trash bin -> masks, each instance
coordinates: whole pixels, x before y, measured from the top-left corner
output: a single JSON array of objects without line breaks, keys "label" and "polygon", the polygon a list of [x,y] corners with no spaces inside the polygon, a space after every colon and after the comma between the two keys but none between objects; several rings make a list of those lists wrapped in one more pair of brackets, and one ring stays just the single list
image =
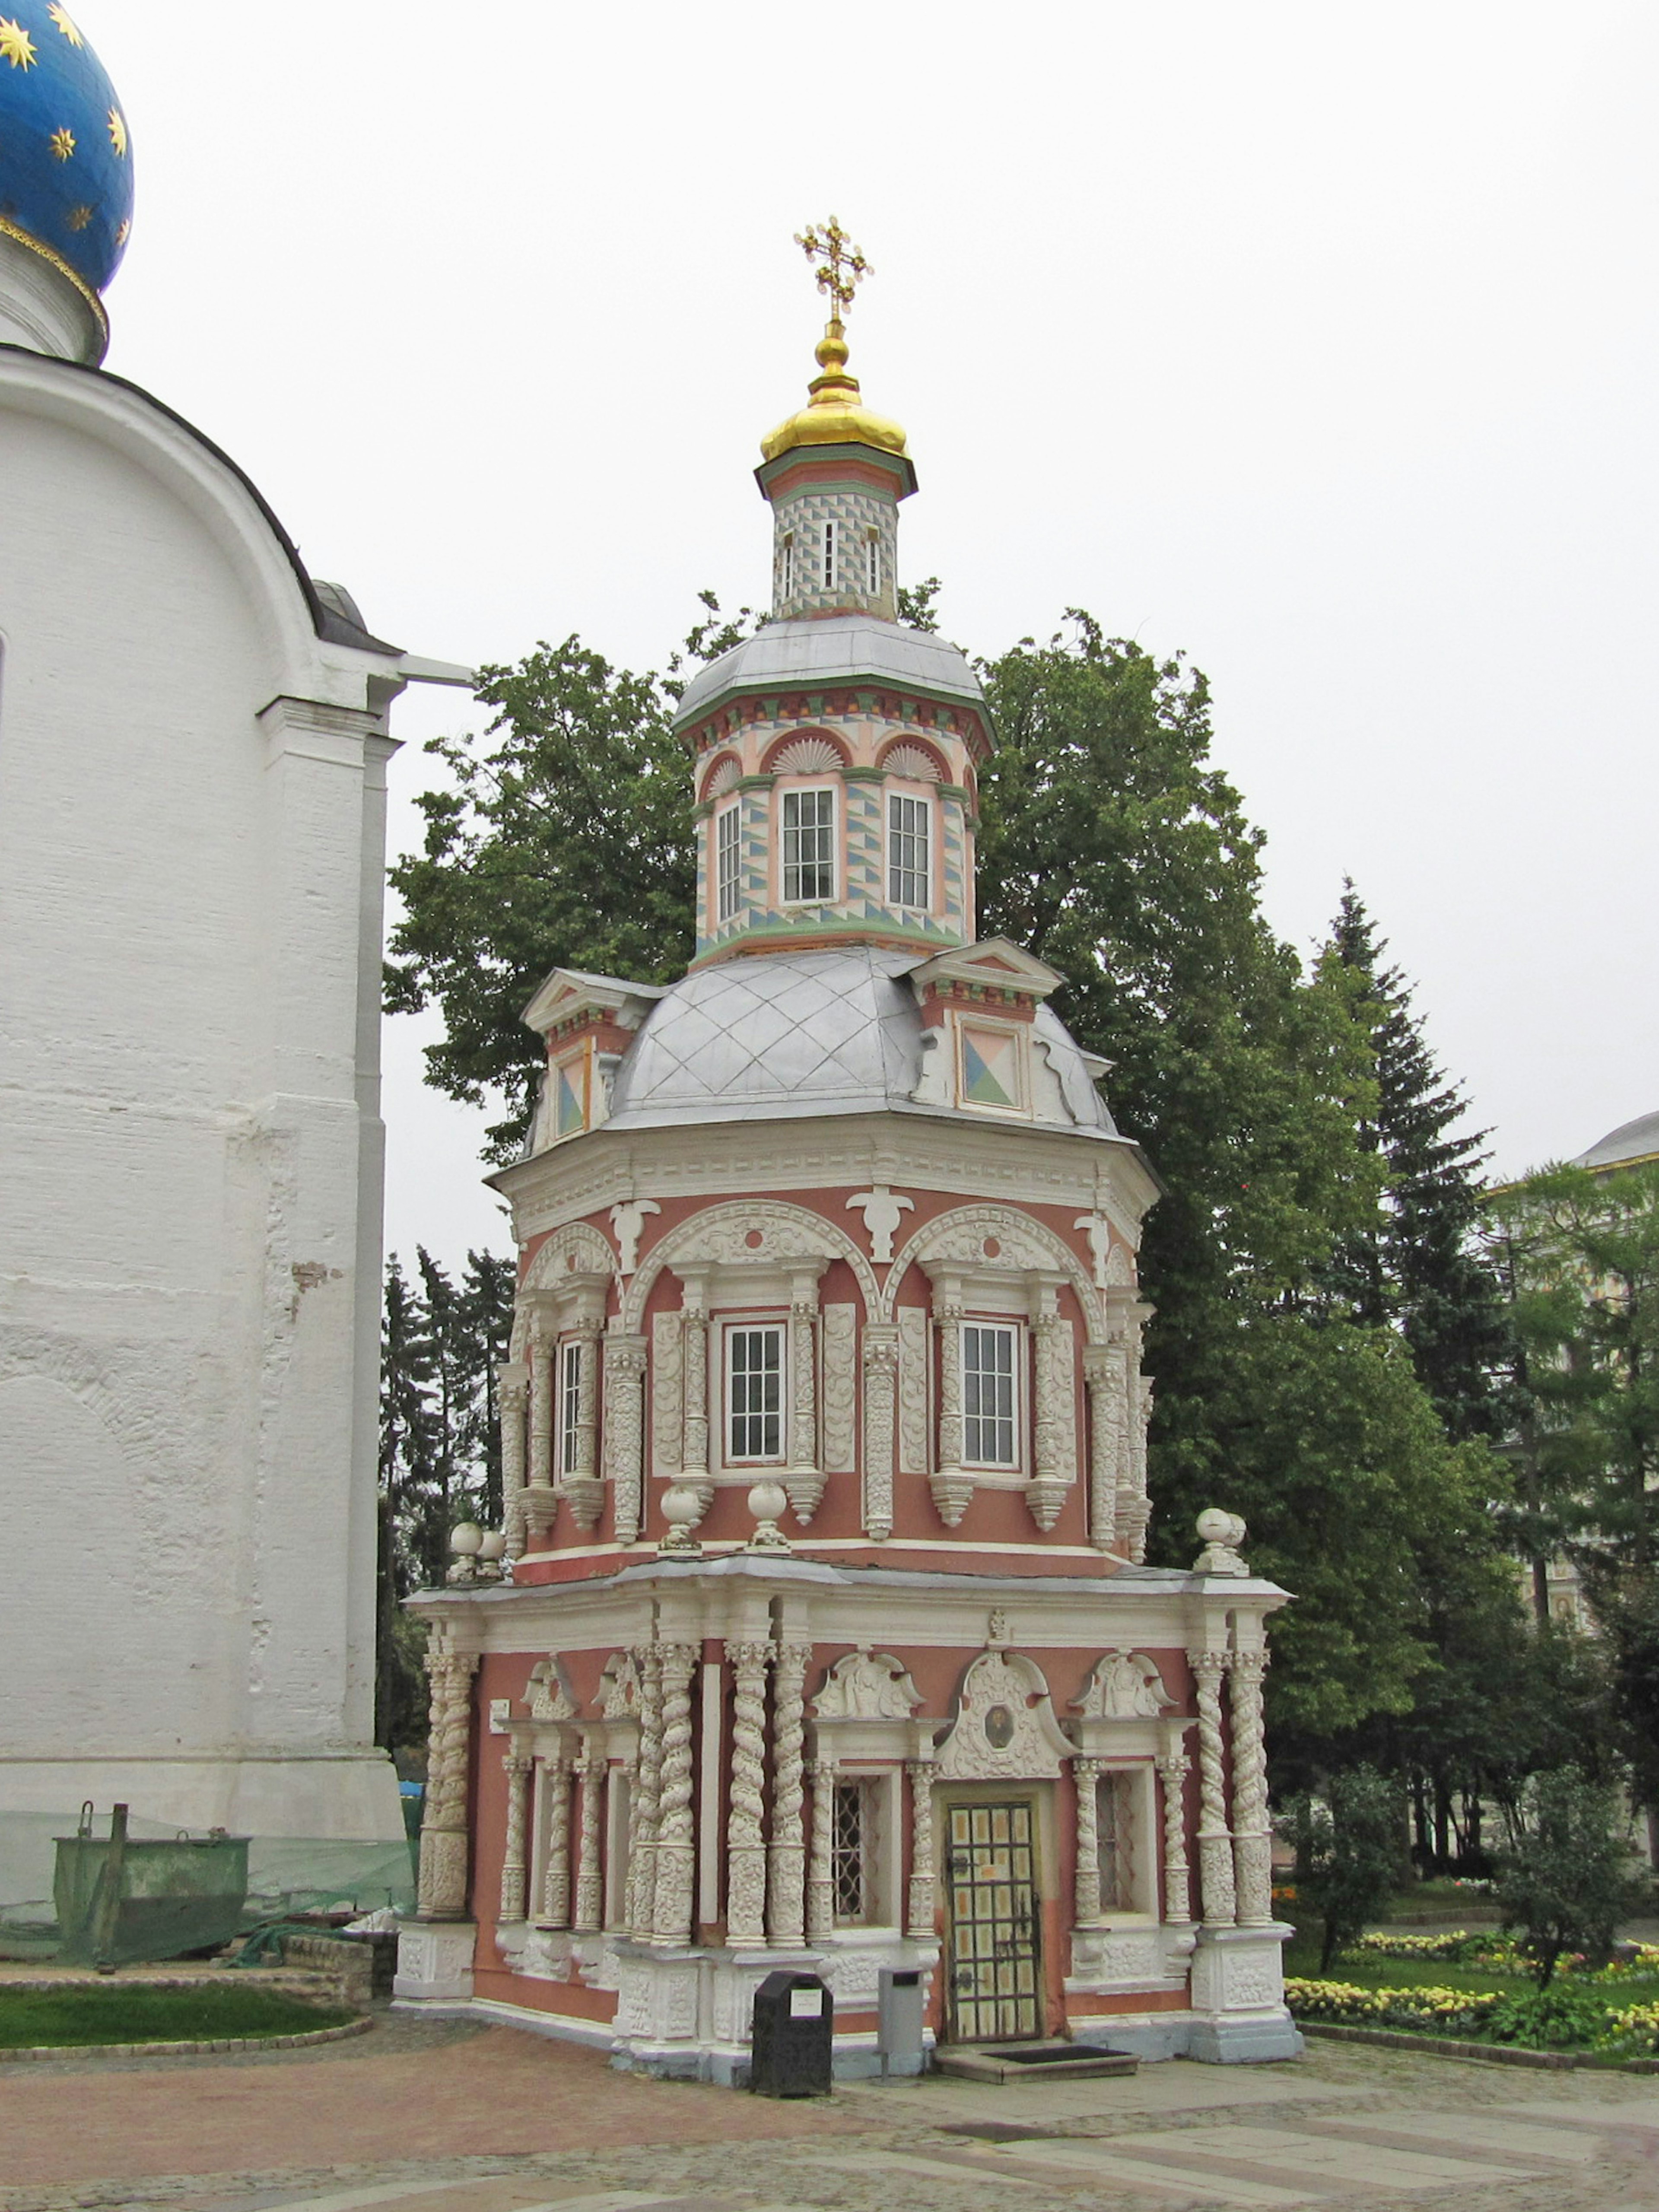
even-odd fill
[{"label": "trash bin", "polygon": [[920,1970],[884,1967],[879,1971],[878,2045],[884,2076],[918,2076],[924,2069],[922,1974]]},{"label": "trash bin", "polygon": [[750,2089],[757,2094],[782,2098],[829,2094],[832,2087],[833,1997],[825,1983],[806,1972],[778,1970],[768,1975],[756,1991],[752,2018]]}]

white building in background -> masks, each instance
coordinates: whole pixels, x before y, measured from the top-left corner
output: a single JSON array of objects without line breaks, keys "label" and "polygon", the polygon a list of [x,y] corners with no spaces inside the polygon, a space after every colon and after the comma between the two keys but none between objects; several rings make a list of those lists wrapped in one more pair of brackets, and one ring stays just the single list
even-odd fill
[{"label": "white building in background", "polygon": [[127,1800],[137,1816],[265,1835],[381,1838],[402,1834],[393,1769],[371,1745],[381,1167],[378,1053],[385,784],[390,704],[410,680],[465,680],[371,636],[346,592],[310,579],[283,529],[236,465],[155,397],[100,368],[107,333],[100,295],[125,246],[131,203],[130,143],[114,91],[64,9],[10,0],[0,53],[0,1512],[9,1535],[0,1573],[0,1814]]}]

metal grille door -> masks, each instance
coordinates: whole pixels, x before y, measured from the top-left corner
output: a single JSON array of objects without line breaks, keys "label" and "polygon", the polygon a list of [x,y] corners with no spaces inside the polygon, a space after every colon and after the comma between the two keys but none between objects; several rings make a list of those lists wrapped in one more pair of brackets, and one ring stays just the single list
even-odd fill
[{"label": "metal grille door", "polygon": [[949,1984],[951,2036],[964,2042],[1036,2038],[1042,2032],[1039,1997],[1039,1939],[1035,1881],[1033,1808],[1030,1801],[950,1808],[947,1873],[951,1949]]}]

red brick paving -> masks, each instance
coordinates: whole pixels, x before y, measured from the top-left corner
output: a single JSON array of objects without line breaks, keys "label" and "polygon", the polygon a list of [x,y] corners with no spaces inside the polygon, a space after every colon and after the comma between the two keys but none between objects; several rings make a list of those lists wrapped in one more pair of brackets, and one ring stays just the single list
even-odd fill
[{"label": "red brick paving", "polygon": [[612,2070],[601,2052],[504,2028],[492,2028],[425,2051],[375,2057],[372,2034],[307,2063],[159,2061],[149,2067],[40,2075],[9,2067],[0,2082],[0,2177],[8,2186],[133,2179],[155,2176],[258,2173],[400,2160],[866,2133],[866,2122],[818,2106],[775,2101],[705,2085],[658,2081]]}]

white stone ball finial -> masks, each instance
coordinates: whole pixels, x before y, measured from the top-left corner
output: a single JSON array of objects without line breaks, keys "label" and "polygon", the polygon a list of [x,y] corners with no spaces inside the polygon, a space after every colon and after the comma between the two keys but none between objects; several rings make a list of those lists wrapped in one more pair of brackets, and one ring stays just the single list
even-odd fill
[{"label": "white stone ball finial", "polygon": [[476,1561],[484,1542],[483,1530],[476,1523],[466,1520],[458,1524],[452,1531],[449,1546],[453,1559],[446,1578],[451,1584],[470,1583],[477,1576]]},{"label": "white stone ball finial", "polygon": [[757,1526],[746,1548],[754,1551],[788,1552],[793,1548],[777,1524],[789,1501],[784,1487],[774,1480],[764,1479],[753,1485],[748,1493],[748,1505]]},{"label": "white stone ball finial", "polygon": [[700,1553],[702,1548],[691,1533],[702,1514],[702,1503],[695,1487],[678,1482],[671,1484],[663,1493],[661,1506],[669,1529],[658,1547],[660,1553],[684,1555]]},{"label": "white stone ball finial", "polygon": [[1196,1529],[1205,1547],[1194,1563],[1194,1571],[1213,1576],[1248,1577],[1249,1571],[1239,1551],[1248,1529],[1242,1516],[1213,1507],[1202,1512],[1197,1516]]}]

